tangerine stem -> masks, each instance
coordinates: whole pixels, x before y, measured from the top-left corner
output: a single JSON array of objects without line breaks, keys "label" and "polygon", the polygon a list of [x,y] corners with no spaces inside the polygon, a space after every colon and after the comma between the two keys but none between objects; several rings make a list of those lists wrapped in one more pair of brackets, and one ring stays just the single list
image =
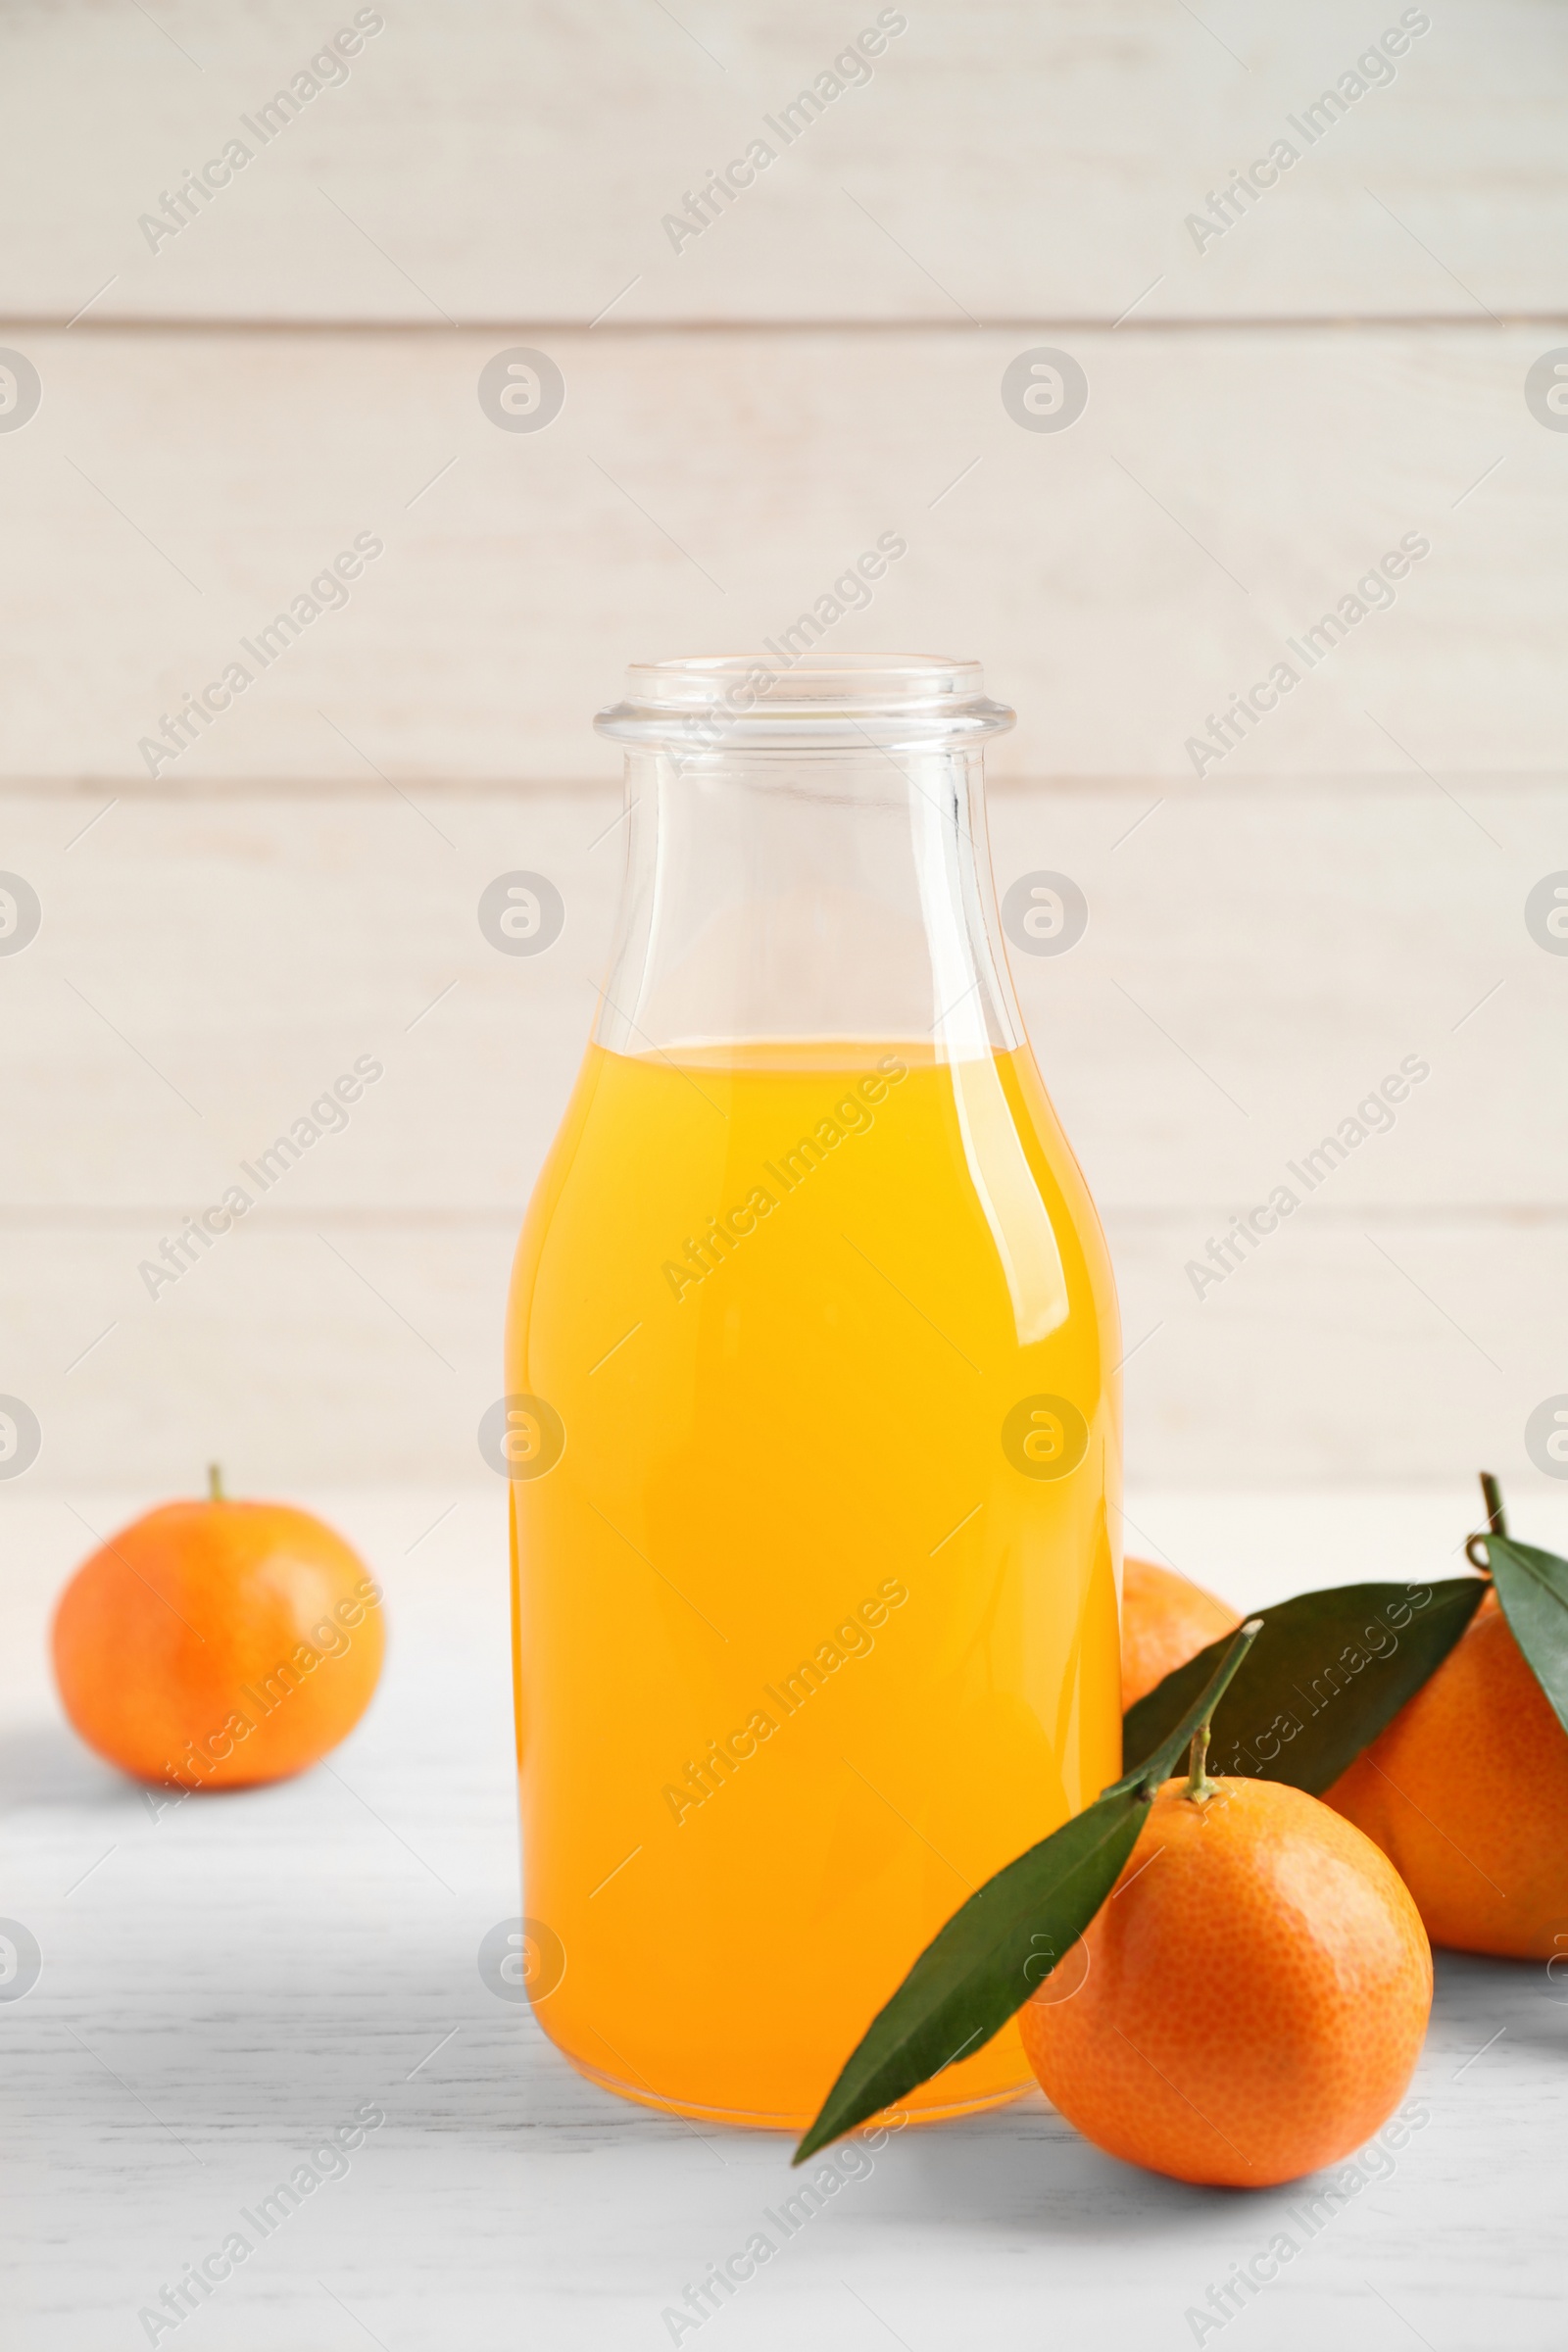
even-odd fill
[{"label": "tangerine stem", "polygon": [[220,1466],[215,1462],[208,1465],[209,1500],[216,1503],[225,1500],[223,1493]]},{"label": "tangerine stem", "polygon": [[1217,1791],[1216,1783],[1206,1775],[1206,1757],[1210,1734],[1210,1725],[1205,1721],[1195,1734],[1191,1744],[1189,1761],[1190,1765],[1188,1785],[1184,1793],[1187,1799],[1200,1805],[1206,1803]]},{"label": "tangerine stem", "polygon": [[1506,1539],[1506,1523],[1501,1499],[1499,1483],[1494,1474],[1484,1471],[1479,1474],[1489,1521],[1487,1532],[1474,1534],[1466,1540],[1464,1550],[1470,1564],[1489,1578],[1492,1572],[1487,1543],[1487,1534]]}]

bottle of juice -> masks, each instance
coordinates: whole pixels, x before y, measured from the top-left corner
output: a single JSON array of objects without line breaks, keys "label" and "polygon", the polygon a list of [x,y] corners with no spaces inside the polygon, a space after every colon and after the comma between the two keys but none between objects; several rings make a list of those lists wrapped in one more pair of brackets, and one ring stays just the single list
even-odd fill
[{"label": "bottle of juice", "polygon": [[[1013,715],[985,697],[977,664],[934,659],[813,655],[794,663],[711,658],[640,666],[598,727],[627,748],[627,863],[617,938],[592,1042],[520,1232],[506,1345],[517,1716],[531,1986],[540,2023],[578,2069],[627,2097],[696,2117],[793,2130],[811,2117],[848,2053],[934,1932],[987,1876],[1091,1800],[1119,1771],[1119,1341],[1112,1274],[1097,1216],[1025,1041],[999,942],[984,817],[982,744]],[[920,2117],[961,2114],[1008,2099],[1033,2080],[1012,2025],[912,2096]]]}]

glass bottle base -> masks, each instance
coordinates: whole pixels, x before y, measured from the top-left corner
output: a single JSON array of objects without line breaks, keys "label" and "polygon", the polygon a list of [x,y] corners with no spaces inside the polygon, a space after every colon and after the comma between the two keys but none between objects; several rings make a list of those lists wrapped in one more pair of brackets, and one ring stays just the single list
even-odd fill
[{"label": "glass bottle base", "polygon": [[[781,2132],[799,2135],[813,2119],[813,2111],[779,2113],[725,2108],[661,2096],[599,2068],[566,2049],[562,2051],[573,2068],[586,2079],[620,2097],[657,2111],[732,2128]],[[1033,2075],[1026,2066],[1019,2080],[995,2090],[943,2103],[929,2097],[929,2085],[922,2086],[928,2096],[888,2112],[903,2114],[908,2126],[920,2126],[956,2120],[1010,2104],[1036,2086]],[[865,2128],[869,2128],[879,2119],[867,2118]]]}]

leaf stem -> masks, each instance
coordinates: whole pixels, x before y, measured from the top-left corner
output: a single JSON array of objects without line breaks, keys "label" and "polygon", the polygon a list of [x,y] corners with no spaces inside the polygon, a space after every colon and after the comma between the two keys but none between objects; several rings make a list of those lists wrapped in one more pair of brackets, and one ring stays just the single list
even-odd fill
[{"label": "leaf stem", "polygon": [[215,1503],[220,1502],[226,1499],[223,1493],[220,1466],[215,1462],[208,1465],[209,1500]]}]

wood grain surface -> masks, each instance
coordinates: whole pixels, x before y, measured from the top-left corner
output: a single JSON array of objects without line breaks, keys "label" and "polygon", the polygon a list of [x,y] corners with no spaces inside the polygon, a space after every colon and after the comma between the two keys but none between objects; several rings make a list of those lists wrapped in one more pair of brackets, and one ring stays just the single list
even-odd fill
[{"label": "wood grain surface", "polygon": [[[815,0],[794,8],[620,0],[589,12],[530,1],[328,9],[317,0],[262,0],[238,13],[206,0],[166,0],[153,11],[38,0],[10,13],[3,185],[12,221],[0,285],[9,311],[63,321],[91,300],[97,317],[588,322],[608,308],[635,319],[1114,320],[1134,305],[1154,318],[1560,315],[1568,187],[1561,129],[1568,63],[1562,15],[1548,0],[1377,8],[1330,0],[1307,12],[1215,0],[1195,11],[1152,0],[975,0],[891,9]],[[700,235],[665,227],[756,140],[774,150],[749,184],[712,197]],[[175,234],[145,229],[186,175],[221,159],[230,139],[251,150],[224,183],[187,197]],[[1224,234],[1198,235],[1188,222],[1280,142],[1296,153],[1234,204]],[[332,37],[360,17],[383,24],[334,66]]]},{"label": "wood grain surface", "polygon": [[[38,413],[0,441],[0,490],[10,552],[0,590],[8,667],[0,776],[188,779],[610,779],[617,769],[588,726],[633,658],[758,649],[808,613],[845,650],[897,646],[977,655],[1020,720],[993,757],[998,776],[1560,774],[1558,654],[1568,612],[1562,564],[1568,441],[1526,408],[1525,376],[1568,327],[1199,330],[731,330],[303,333],[96,329],[89,318],[74,329],[14,330],[43,386]],[[565,405],[541,432],[500,430],[478,401],[480,372],[501,351],[539,347],[562,370]],[[1039,348],[1063,349],[1087,377],[1088,407],[1063,432],[1024,430],[1002,403],[1005,369]],[[863,603],[832,587],[884,532],[906,544]],[[1212,722],[1282,663],[1293,673],[1272,710],[1216,735]],[[179,738],[165,722],[236,662],[244,671]],[[331,584],[339,555],[358,576]]]}]

